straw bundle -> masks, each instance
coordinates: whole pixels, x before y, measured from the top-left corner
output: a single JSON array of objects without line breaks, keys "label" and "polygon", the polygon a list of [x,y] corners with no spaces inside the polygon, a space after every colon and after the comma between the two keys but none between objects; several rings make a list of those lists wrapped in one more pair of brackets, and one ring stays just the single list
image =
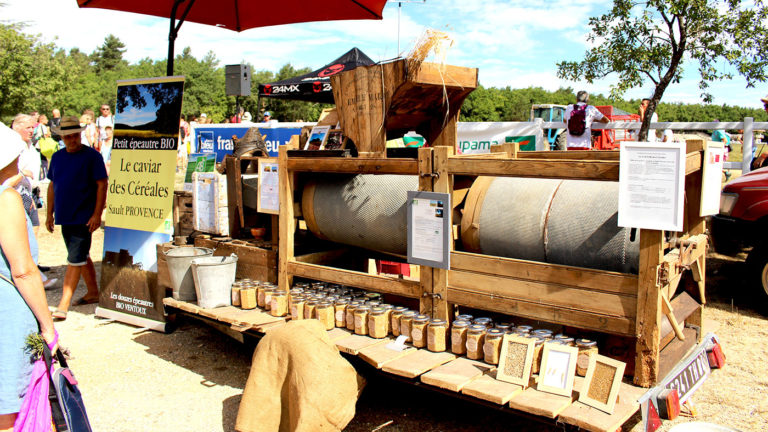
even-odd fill
[{"label": "straw bundle", "polygon": [[445,61],[448,49],[453,46],[454,41],[447,33],[428,28],[417,41],[407,58],[407,68],[409,75],[414,76],[417,74],[422,64],[429,55],[433,53],[441,71],[444,71]]}]

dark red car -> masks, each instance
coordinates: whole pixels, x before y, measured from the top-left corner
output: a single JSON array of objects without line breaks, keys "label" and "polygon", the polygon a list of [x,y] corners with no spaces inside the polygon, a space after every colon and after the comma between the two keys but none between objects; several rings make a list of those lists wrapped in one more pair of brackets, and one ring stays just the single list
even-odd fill
[{"label": "dark red car", "polygon": [[768,238],[764,231],[768,222],[768,167],[755,170],[728,183],[723,189],[721,197],[720,213],[712,218],[710,230],[714,247],[717,252],[726,255],[733,255],[749,247],[753,249],[748,253],[747,263],[749,270],[748,278],[754,285],[764,313],[768,313]]}]

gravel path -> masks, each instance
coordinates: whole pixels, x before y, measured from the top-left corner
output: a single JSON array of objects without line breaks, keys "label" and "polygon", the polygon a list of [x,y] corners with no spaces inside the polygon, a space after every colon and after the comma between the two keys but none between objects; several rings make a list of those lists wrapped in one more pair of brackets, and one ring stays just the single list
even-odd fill
[{"label": "gravel path", "polygon": [[[72,350],[70,365],[79,379],[93,428],[96,432],[149,431],[233,431],[242,392],[248,374],[252,347],[245,346],[216,331],[194,321],[181,321],[174,333],[162,334],[94,317],[95,304],[71,308],[67,321],[57,323],[63,345]],[[723,260],[721,273],[708,282],[713,307],[704,313],[721,324],[717,334],[723,339],[728,362],[725,370],[715,372],[694,397],[702,420],[729,425],[745,430],[768,430],[768,382],[765,377],[765,360],[768,356],[765,319],[751,311],[748,297],[731,294],[738,283],[738,268]],[[358,414],[346,430],[352,431],[418,431],[557,430],[526,419],[388,380],[371,379],[357,406]],[[41,229],[39,236],[41,264],[53,267],[49,275],[61,279],[65,268],[65,248],[58,228],[52,235]],[[104,231],[95,232],[92,255],[99,271]],[[61,281],[54,290],[47,292],[49,305],[55,306],[59,301]],[[681,418],[673,423],[666,422],[663,430],[690,419]],[[75,296],[75,300],[86,293],[82,281]],[[641,431],[640,425],[631,425],[624,430]],[[707,270],[716,270],[719,264],[715,261]]]}]

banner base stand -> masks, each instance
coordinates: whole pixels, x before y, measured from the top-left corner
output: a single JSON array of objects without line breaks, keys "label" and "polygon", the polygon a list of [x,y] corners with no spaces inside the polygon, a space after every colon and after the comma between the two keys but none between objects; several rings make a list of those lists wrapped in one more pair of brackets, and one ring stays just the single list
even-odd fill
[{"label": "banner base stand", "polygon": [[161,322],[124,313],[100,307],[95,308],[95,316],[105,318],[112,319],[139,327],[165,333],[166,329],[166,323]]}]

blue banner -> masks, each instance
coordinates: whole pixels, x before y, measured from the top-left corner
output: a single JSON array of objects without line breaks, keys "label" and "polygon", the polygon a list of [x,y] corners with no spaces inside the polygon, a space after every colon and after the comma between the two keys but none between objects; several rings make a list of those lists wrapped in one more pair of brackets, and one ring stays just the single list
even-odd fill
[{"label": "blue banner", "polygon": [[199,153],[216,153],[216,162],[221,162],[226,154],[233,154],[233,146],[232,137],[242,138],[250,127],[257,127],[264,138],[270,156],[278,157],[278,146],[287,144],[290,140],[291,136],[300,134],[303,123],[287,123],[283,124],[279,123],[275,125],[257,124],[250,126],[239,124],[196,125],[192,131],[192,141],[193,145],[192,152]]}]

